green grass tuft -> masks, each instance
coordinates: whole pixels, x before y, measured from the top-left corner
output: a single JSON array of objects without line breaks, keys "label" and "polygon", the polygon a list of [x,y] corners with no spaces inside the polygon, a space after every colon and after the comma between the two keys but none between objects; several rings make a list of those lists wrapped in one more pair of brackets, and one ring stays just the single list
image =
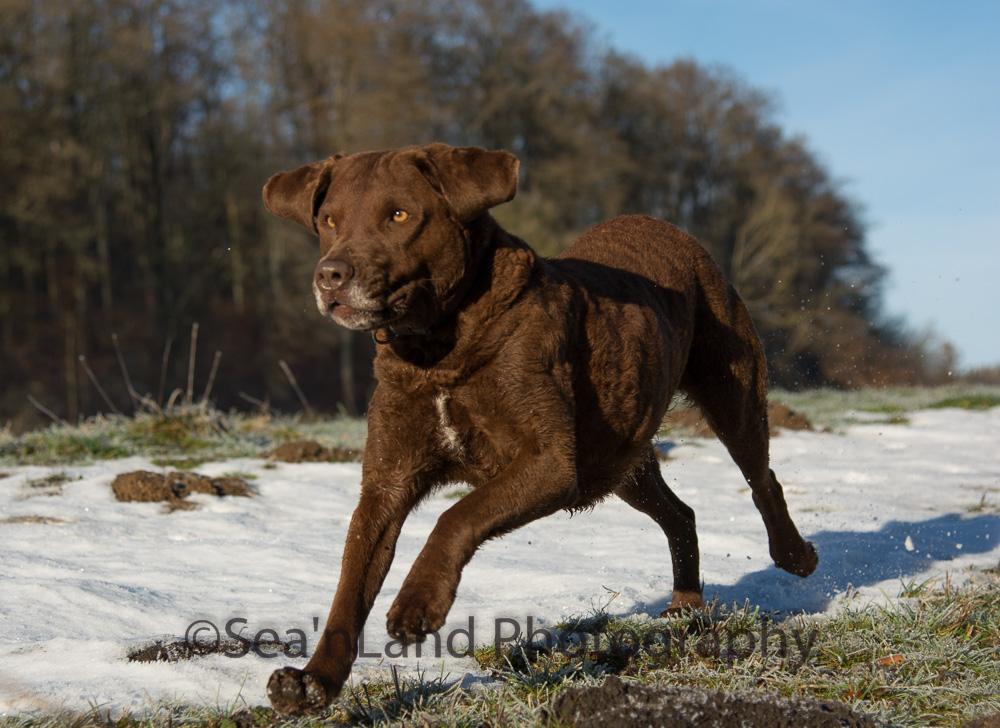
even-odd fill
[{"label": "green grass tuft", "polygon": [[[932,387],[900,387],[885,389],[864,389],[851,391],[831,390],[806,390],[794,392],[774,389],[768,398],[773,402],[781,403],[803,414],[816,429],[830,428],[836,430],[855,424],[864,423],[906,424],[906,415],[919,410],[941,407],[961,407],[967,409],[986,409],[1000,405],[1000,387],[988,385],[955,384]],[[887,415],[884,420],[877,415]]]},{"label": "green grass tuft", "polygon": [[212,460],[209,458],[187,457],[157,457],[151,459],[151,463],[159,467],[171,468],[177,470],[192,470]]},{"label": "green grass tuft", "polygon": [[949,397],[930,405],[931,408],[939,409],[944,408],[957,408],[969,410],[987,410],[1000,405],[1000,396],[991,394],[978,394],[972,395]]},{"label": "green grass tuft", "polygon": [[211,460],[244,457],[259,457],[290,439],[305,437],[315,440],[332,449],[359,451],[363,449],[366,430],[364,421],[338,418],[320,422],[305,423],[294,417],[275,417],[268,415],[224,414],[210,407],[176,407],[164,412],[138,414],[132,417],[116,416],[98,416],[75,426],[57,425],[16,436],[0,429],[0,465],[51,465],[74,464],[141,455],[164,467],[189,469]]}]

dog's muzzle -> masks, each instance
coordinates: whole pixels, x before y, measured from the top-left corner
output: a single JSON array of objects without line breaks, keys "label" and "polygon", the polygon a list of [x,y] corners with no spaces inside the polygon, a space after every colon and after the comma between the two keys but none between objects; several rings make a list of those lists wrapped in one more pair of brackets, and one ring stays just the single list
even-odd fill
[{"label": "dog's muzzle", "polygon": [[355,271],[352,265],[343,259],[322,260],[315,269],[313,285],[317,306],[321,313],[329,317],[339,324],[354,330],[367,330],[391,317],[386,302],[366,293],[355,279]]}]

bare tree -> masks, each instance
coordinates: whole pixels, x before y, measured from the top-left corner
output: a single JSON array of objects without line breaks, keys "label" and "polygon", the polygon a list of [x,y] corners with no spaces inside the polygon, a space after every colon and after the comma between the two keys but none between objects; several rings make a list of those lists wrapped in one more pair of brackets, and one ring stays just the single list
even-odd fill
[{"label": "bare tree", "polygon": [[[599,46],[592,29],[566,12],[540,12],[524,0],[286,0],[0,0],[0,166],[0,416],[28,422],[27,391],[63,418],[74,419],[107,404],[90,383],[90,372],[122,408],[131,397],[118,372],[110,335],[117,332],[137,390],[159,390],[164,343],[183,338],[194,322],[223,357],[212,395],[226,405],[240,404],[239,391],[268,395],[276,406],[298,406],[278,361],[287,361],[309,401],[321,409],[362,412],[371,389],[370,340],[328,325],[312,310],[308,287],[317,252],[311,239],[272,222],[260,205],[259,192],[268,174],[334,153],[438,140],[511,149],[524,163],[519,195],[496,215],[547,255],[560,251],[584,228],[616,214],[647,213],[672,221],[702,239],[747,301],[765,342],[774,378],[787,386],[868,384],[939,377],[952,360],[937,342],[923,341],[881,314],[882,269],[868,253],[860,207],[845,196],[801,139],[788,138],[775,122],[771,100],[730,71],[684,61],[653,68]],[[186,362],[167,360],[166,379],[186,377]],[[195,363],[205,377],[212,362]],[[81,354],[90,371],[81,377]]]}]

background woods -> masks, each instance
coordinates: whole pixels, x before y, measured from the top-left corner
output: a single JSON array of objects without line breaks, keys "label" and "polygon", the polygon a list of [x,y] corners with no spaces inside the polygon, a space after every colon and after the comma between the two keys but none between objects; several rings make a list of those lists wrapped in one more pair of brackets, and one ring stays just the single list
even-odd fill
[{"label": "background woods", "polygon": [[201,324],[196,376],[200,395],[217,349],[222,354],[211,397],[222,407],[246,405],[242,392],[286,410],[299,405],[278,361],[286,362],[316,409],[363,412],[372,386],[369,338],[337,329],[315,314],[309,287],[317,250],[307,236],[265,214],[259,192],[269,175],[330,154],[434,141],[509,149],[522,160],[522,187],[515,201],[495,211],[502,223],[548,255],[557,252],[589,225],[617,214],[639,211],[674,221],[708,246],[746,300],[767,346],[774,381],[787,387],[933,382],[954,362],[948,347],[932,350],[880,314],[880,268],[867,253],[861,213],[799,138],[790,138],[775,124],[770,99],[728,71],[683,61],[655,69],[597,46],[590,30],[561,13],[540,13],[521,0],[285,0],[0,0],[0,168],[0,419],[19,428],[37,421],[28,393],[68,420],[107,408],[79,362],[82,355],[119,408],[131,408],[111,338],[116,333],[136,389],[160,398],[187,381],[190,326]]}]

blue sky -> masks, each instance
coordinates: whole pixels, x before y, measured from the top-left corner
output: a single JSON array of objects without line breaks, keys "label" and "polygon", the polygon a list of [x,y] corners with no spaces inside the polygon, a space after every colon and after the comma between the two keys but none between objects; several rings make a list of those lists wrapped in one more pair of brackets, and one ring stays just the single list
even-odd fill
[{"label": "blue sky", "polygon": [[610,0],[533,0],[538,9],[564,8],[593,25],[597,41],[656,66],[684,56],[705,65],[722,64],[736,71],[748,85],[771,92],[777,100],[777,120],[789,136],[803,136],[847,196],[863,205],[870,252],[889,270],[885,288],[886,313],[904,317],[912,331],[930,331],[958,347],[961,369],[1000,363],[1000,103],[1000,1],[858,0]]}]

